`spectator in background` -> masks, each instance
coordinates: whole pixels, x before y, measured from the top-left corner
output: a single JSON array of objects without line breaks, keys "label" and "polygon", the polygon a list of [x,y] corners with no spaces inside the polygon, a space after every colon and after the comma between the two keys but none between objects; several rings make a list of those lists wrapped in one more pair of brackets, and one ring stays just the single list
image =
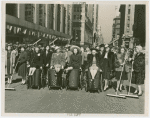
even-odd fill
[{"label": "spectator in background", "polygon": [[7,49],[5,52],[5,66],[6,70],[5,68],[8,78],[8,83],[11,84],[12,82],[13,66],[14,68],[15,62],[15,61],[13,57],[12,56],[11,46],[9,45],[8,44]]},{"label": "spectator in background", "polygon": [[22,45],[21,50],[21,52],[19,56],[18,63],[19,66],[18,71],[18,75],[22,77],[22,84],[25,84],[26,80],[27,70],[27,57],[28,59],[27,52],[26,53],[25,49]]}]

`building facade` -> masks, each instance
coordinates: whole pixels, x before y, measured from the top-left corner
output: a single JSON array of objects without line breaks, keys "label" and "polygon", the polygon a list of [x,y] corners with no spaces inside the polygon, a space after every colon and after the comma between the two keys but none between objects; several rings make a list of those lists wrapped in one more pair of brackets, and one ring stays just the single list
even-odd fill
[{"label": "building facade", "polygon": [[98,7],[97,5],[89,4],[83,3],[85,4],[73,4],[72,9],[73,7],[73,13],[72,11],[73,17],[72,22],[73,38],[73,43],[79,45],[83,46],[88,45],[92,45],[93,43],[93,34],[94,30],[96,30],[98,22]]},{"label": "building facade", "polygon": [[122,39],[123,40],[122,45],[126,47],[127,48],[133,48],[133,42],[134,44],[133,37],[133,31],[134,17],[135,9],[135,5],[128,4],[127,6],[126,4],[125,15],[125,20],[124,29],[124,33]]},{"label": "building facade", "polygon": [[68,5],[58,4],[15,4],[7,3],[6,6],[6,42],[9,43],[11,42],[12,43],[17,41],[21,43],[26,43],[30,44],[40,39],[42,40],[39,42],[41,45],[45,45],[49,43],[57,37],[61,39],[63,39],[67,38],[67,39],[71,38],[72,34],[71,25],[71,21],[72,20],[68,21],[68,16],[70,16],[70,19],[72,14],[70,14],[68,15],[69,10],[67,9],[68,7]]},{"label": "building facade", "polygon": [[112,40],[113,46],[118,46],[118,42],[120,34],[120,16],[116,16],[113,20],[112,33]]},{"label": "building facade", "polygon": [[[143,46],[144,47],[145,47],[146,37],[146,5],[135,5],[135,10],[134,19],[133,32],[133,36],[135,39],[135,41],[136,45],[140,45],[139,44]],[[137,40],[138,39],[140,40]]]},{"label": "building facade", "polygon": [[120,6],[120,10],[119,10],[121,15],[120,30],[120,34],[119,45],[122,45],[126,47],[127,48],[133,48],[135,43],[138,42],[135,40],[139,39],[138,44],[142,45],[143,47],[145,44],[145,34],[146,36],[145,32],[146,28],[145,30],[145,21],[146,23],[145,19],[146,15],[145,9],[145,5],[138,5],[132,4],[128,4],[126,5],[122,5]]}]

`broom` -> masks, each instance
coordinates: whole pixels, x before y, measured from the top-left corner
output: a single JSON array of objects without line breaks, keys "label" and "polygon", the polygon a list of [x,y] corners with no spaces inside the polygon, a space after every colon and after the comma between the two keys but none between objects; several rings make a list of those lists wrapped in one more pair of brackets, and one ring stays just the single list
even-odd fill
[{"label": "broom", "polygon": [[[126,97],[122,95],[118,95],[116,91],[116,95],[112,94],[107,94],[107,96],[114,97],[116,97],[126,99]],[[121,80],[124,67],[124,63],[123,65],[120,77],[119,82],[119,86],[121,81]]]}]

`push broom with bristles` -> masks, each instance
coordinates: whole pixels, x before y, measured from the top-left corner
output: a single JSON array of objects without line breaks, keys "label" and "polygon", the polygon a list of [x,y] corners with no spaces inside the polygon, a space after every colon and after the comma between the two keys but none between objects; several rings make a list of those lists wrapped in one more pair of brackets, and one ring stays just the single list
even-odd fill
[{"label": "push broom with bristles", "polygon": [[6,89],[5,87],[5,90],[9,90],[14,91],[17,89],[13,88],[9,88],[9,84],[10,85],[9,83]]},{"label": "push broom with bristles", "polygon": [[[117,91],[116,94],[107,94],[107,96],[112,97],[114,97],[126,99],[126,96],[124,95],[118,95]],[[119,82],[119,86],[121,81],[121,80],[124,67],[124,63],[123,65],[120,77]]]},{"label": "push broom with bristles", "polygon": [[132,98],[140,98],[136,95],[130,95],[131,82],[132,76],[133,63],[132,61],[131,75],[131,76],[129,84],[129,90],[127,94],[119,94],[120,96],[124,96]]}]

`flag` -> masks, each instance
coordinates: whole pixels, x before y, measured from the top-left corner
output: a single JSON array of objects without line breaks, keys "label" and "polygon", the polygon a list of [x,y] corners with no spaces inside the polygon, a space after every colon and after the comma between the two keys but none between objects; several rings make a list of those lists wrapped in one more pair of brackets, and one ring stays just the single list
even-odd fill
[{"label": "flag", "polygon": [[16,29],[18,28],[14,27],[14,32],[16,35]]},{"label": "flag", "polygon": [[46,37],[48,38],[49,34],[48,33]]},{"label": "flag", "polygon": [[38,32],[38,38],[40,36],[40,32]]},{"label": "flag", "polygon": [[12,30],[12,26],[9,26],[9,30],[11,31]]},{"label": "flag", "polygon": [[9,29],[9,25],[7,25],[6,28]]},{"label": "flag", "polygon": [[18,32],[22,29],[18,27],[17,29],[17,33],[20,33]]},{"label": "flag", "polygon": [[49,39],[51,39],[51,35],[49,35]]},{"label": "flag", "polygon": [[33,31],[32,30],[32,35],[36,36],[35,35],[35,32]]},{"label": "flag", "polygon": [[31,31],[29,31],[29,35],[31,35]]},{"label": "flag", "polygon": [[23,34],[26,34],[27,30],[28,29],[24,29]]}]

